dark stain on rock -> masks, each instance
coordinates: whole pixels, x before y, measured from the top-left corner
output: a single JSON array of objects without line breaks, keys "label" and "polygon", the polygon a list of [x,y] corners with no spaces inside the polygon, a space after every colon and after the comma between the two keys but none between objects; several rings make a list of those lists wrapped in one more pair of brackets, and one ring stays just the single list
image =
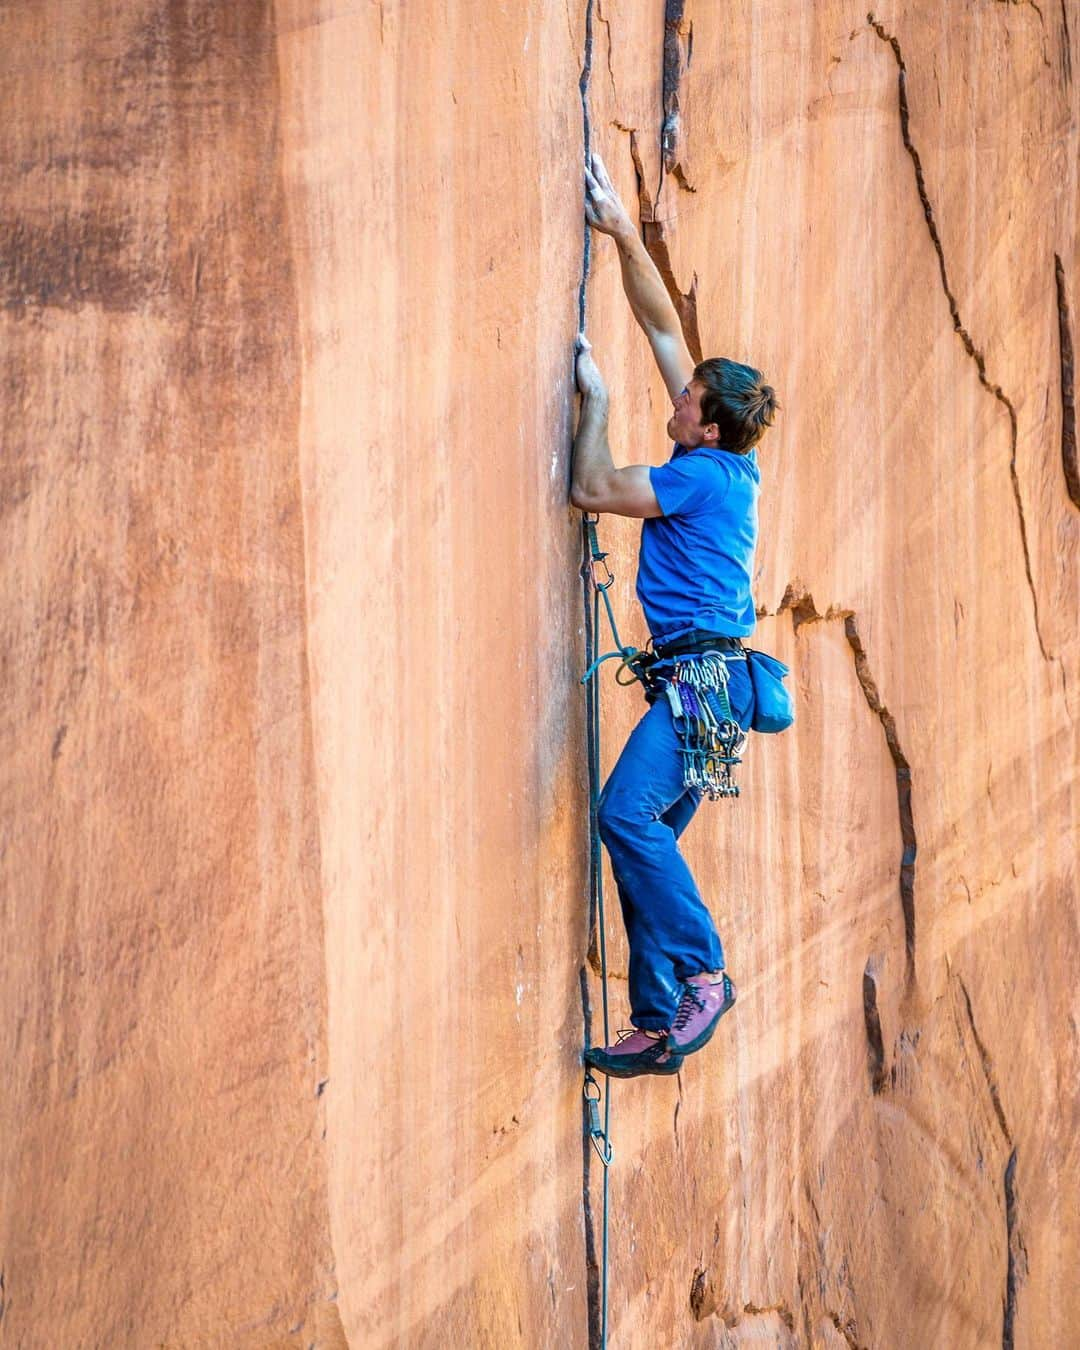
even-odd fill
[{"label": "dark stain on rock", "polygon": [[692,1314],[697,1322],[703,1321],[715,1312],[717,1304],[716,1296],[709,1273],[704,1268],[695,1270],[690,1289],[689,1302]]},{"label": "dark stain on rock", "polygon": [[833,1326],[842,1337],[850,1350],[865,1350],[858,1338],[857,1324],[851,1316],[842,1319],[836,1312],[828,1312],[828,1316]]},{"label": "dark stain on rock", "polygon": [[44,308],[76,309],[91,303],[107,310],[122,311],[140,308],[153,295],[166,289],[164,268],[155,261],[131,218],[107,218],[90,212],[73,210],[46,217],[26,215],[0,217],[0,306],[9,311]]}]

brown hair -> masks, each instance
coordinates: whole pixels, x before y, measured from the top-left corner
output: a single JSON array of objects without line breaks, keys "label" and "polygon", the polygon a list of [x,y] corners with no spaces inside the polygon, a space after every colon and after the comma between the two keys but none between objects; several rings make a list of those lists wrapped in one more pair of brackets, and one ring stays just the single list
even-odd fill
[{"label": "brown hair", "polygon": [[745,455],[760,439],[772,422],[779,405],[772,387],[764,383],[762,373],[758,370],[725,358],[710,358],[698,364],[693,377],[705,386],[701,399],[701,413],[702,425],[714,423],[719,427],[719,448]]}]

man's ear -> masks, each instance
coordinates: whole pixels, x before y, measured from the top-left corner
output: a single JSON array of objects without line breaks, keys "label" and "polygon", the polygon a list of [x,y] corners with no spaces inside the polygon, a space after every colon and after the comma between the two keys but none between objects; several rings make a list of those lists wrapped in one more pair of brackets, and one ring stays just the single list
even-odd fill
[{"label": "man's ear", "polygon": [[719,440],[719,424],[711,423],[703,425],[703,433],[705,441],[710,444],[717,444]]}]

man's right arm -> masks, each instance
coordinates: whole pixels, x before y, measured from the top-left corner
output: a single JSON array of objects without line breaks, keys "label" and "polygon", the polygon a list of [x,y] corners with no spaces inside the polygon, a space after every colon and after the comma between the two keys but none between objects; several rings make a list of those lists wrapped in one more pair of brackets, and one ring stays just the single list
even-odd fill
[{"label": "man's right arm", "polygon": [[624,291],[633,313],[649,341],[669,394],[676,399],[693,376],[694,363],[686,344],[678,314],[656,267],[624,207],[599,155],[593,154],[591,170],[586,168],[586,216],[594,228],[613,237],[618,248]]}]

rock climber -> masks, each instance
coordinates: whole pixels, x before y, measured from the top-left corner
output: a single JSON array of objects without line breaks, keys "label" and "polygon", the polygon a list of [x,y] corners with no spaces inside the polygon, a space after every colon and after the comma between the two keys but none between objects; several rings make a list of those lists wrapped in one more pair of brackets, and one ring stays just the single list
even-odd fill
[{"label": "rock climber", "polygon": [[571,500],[580,510],[643,519],[636,590],[651,636],[653,659],[646,693],[650,706],[633,731],[599,798],[599,831],[611,859],[629,944],[630,1030],[620,1032],[615,1044],[586,1051],[587,1064],[610,1075],[675,1074],[688,1054],[704,1046],[736,998],[715,924],[677,844],[703,796],[700,786],[688,786],[685,747],[667,687],[678,660],[686,670],[698,659],[717,669],[733,720],[730,731],[740,736],[750,725],[754,697],[743,643],[755,626],[752,582],[760,477],[755,448],[779,406],[759,370],[722,357],[693,363],[674,305],[601,160],[595,153],[586,169],[586,216],[592,229],[615,240],[624,290],[634,316],[645,333],[674,406],[666,432],[675,445],[666,464],[615,467],[608,441],[608,391],[583,335],[577,340],[576,377],[582,400],[573,453]]}]

